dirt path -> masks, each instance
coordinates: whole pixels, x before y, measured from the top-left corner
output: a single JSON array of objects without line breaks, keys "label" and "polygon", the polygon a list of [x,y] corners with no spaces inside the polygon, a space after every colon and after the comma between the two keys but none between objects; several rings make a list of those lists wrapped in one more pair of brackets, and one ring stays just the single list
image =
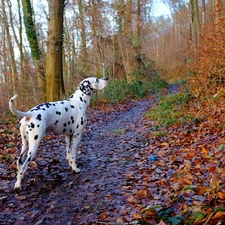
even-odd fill
[{"label": "dirt path", "polygon": [[138,183],[129,178],[130,174],[136,172],[139,161],[139,153],[144,150],[147,145],[142,138],[140,132],[144,132],[143,121],[145,111],[152,107],[152,99],[145,99],[140,101],[131,103],[125,106],[121,105],[121,109],[106,113],[98,110],[90,110],[88,114],[89,122],[80,145],[81,154],[78,155],[78,165],[81,169],[81,173],[77,174],[71,171],[65,158],[65,144],[64,137],[51,136],[45,138],[37,156],[36,165],[34,162],[31,168],[26,175],[23,184],[23,190],[19,193],[15,193],[12,189],[15,179],[15,171],[6,171],[1,167],[1,176],[2,180],[0,201],[1,201],[0,224],[33,224],[37,225],[42,224],[97,224],[111,222],[134,221],[132,214],[137,211],[128,200],[130,193]]}]

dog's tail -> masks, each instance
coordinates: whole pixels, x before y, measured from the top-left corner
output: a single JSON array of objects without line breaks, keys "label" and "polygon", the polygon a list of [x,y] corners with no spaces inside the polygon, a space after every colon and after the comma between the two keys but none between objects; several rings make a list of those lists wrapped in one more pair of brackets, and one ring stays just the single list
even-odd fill
[{"label": "dog's tail", "polygon": [[9,101],[9,108],[14,115],[16,115],[24,117],[30,117],[32,116],[32,112],[23,112],[16,109],[15,108],[13,103],[14,101],[17,97],[17,95],[14,95]]}]

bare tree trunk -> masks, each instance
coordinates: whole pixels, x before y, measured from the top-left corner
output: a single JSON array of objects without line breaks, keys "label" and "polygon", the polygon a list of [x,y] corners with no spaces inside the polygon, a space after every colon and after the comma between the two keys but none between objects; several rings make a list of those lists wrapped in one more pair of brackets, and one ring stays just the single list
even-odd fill
[{"label": "bare tree trunk", "polygon": [[206,4],[205,0],[202,0],[202,24],[205,25],[206,23],[206,17],[207,19],[206,14]]},{"label": "bare tree trunk", "polygon": [[40,87],[43,91],[45,94],[45,83],[44,68],[42,56],[39,46],[37,36],[33,19],[33,11],[30,0],[22,0],[23,9],[24,13],[24,22],[26,30],[26,34],[30,45],[32,57],[34,61],[36,71],[39,85]]},{"label": "bare tree trunk", "polygon": [[85,74],[87,74],[89,71],[89,66],[87,62],[88,58],[88,54],[86,44],[86,29],[84,21],[84,6],[83,8],[84,1],[82,0],[78,0],[78,6],[80,18],[81,30],[81,51],[82,65],[82,69]]},{"label": "bare tree trunk", "polygon": [[63,65],[62,61],[63,41],[63,24],[64,4],[65,0],[50,0],[49,16],[48,29],[48,38],[47,47],[48,47],[46,59],[46,97],[47,101],[55,101],[60,99],[65,93],[63,81]]},{"label": "bare tree trunk", "polygon": [[192,37],[195,44],[198,45],[199,43],[200,26],[199,17],[199,13],[198,0],[190,0],[190,6],[192,18],[191,22],[192,26]]},{"label": "bare tree trunk", "polygon": [[12,42],[10,33],[9,29],[9,25],[5,9],[5,1],[3,0],[1,0],[2,4],[3,15],[3,19],[5,24],[5,28],[7,37],[8,44],[10,55],[10,61],[12,77],[13,93],[14,94],[16,94],[16,82],[18,82],[18,76],[16,66],[16,64],[14,52],[14,48]]},{"label": "bare tree trunk", "polygon": [[[25,78],[24,63],[24,59],[23,46],[22,27],[22,23],[21,8],[20,0],[17,0],[19,15],[19,40],[17,40],[17,45],[19,49],[20,55],[20,68],[21,80],[20,85],[21,83],[22,89],[21,97],[24,101],[25,97],[25,93],[24,91],[26,88],[25,89],[26,85]],[[14,34],[15,38],[17,36]],[[36,94],[36,90],[34,90],[35,92]],[[13,32],[15,33],[15,31]]]}]

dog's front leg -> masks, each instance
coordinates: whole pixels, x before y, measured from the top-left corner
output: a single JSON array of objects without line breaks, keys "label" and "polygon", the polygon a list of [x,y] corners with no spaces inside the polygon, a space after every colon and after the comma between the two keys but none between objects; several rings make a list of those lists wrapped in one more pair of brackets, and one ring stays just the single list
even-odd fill
[{"label": "dog's front leg", "polygon": [[77,166],[76,161],[77,148],[81,139],[81,134],[74,134],[73,137],[72,143],[73,141],[72,148],[71,157],[69,159],[69,163],[72,168],[75,172],[80,172],[80,170]]},{"label": "dog's front leg", "polygon": [[66,159],[69,161],[71,159],[72,149],[73,139],[73,135],[65,135],[66,143],[66,156],[67,154]]}]

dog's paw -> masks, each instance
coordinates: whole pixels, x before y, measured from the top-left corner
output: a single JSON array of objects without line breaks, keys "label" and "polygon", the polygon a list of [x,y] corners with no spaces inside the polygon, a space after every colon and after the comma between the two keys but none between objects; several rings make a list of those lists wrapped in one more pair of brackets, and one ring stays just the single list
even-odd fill
[{"label": "dog's paw", "polygon": [[75,168],[74,170],[77,174],[78,173],[81,171],[79,168]]},{"label": "dog's paw", "polygon": [[72,170],[76,172],[77,173],[79,173],[81,170],[79,168],[78,169],[76,165],[74,166],[73,164],[72,169]]},{"label": "dog's paw", "polygon": [[14,186],[14,190],[18,191],[21,190],[21,183],[17,181]]}]

